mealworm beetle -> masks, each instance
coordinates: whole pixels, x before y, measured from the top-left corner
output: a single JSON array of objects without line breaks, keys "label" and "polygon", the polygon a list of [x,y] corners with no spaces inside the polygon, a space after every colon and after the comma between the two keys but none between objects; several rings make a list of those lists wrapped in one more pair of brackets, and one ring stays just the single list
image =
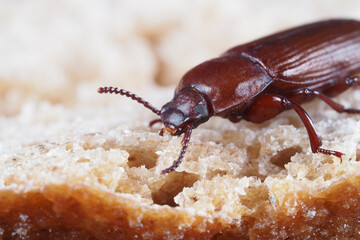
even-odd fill
[{"label": "mealworm beetle", "polygon": [[150,126],[157,122],[162,122],[166,126],[158,133],[162,136],[164,131],[168,131],[173,135],[180,135],[184,133],[180,155],[169,168],[162,170],[162,174],[169,173],[178,167],[184,157],[190,138],[192,130],[213,116],[218,116],[226,118],[235,123],[243,119],[255,123],[261,123],[274,117],[285,110],[292,109],[296,111],[306,128],[310,141],[312,152],[333,155],[340,158],[344,153],[321,148],[322,143],[312,121],[300,104],[318,97],[338,112],[355,113],[360,113],[360,109],[352,109],[346,108],[330,99],[352,86],[359,85],[360,63],[360,21],[340,19],[316,22],[291,29],[245,44],[234,47],[218,57],[200,64],[189,71],[184,75],[176,89],[174,98],[159,110],[138,96],[125,90],[111,87],[98,88],[98,93],[113,93],[127,96],[140,103],[161,117],[150,122]]}]

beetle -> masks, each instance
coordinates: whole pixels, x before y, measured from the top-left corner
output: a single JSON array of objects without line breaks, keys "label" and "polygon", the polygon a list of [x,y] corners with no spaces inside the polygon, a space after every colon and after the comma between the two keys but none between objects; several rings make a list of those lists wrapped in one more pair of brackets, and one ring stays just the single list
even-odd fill
[{"label": "beetle", "polygon": [[341,159],[343,153],[337,151],[321,148],[322,142],[310,117],[300,105],[317,97],[322,100],[339,113],[360,113],[360,109],[347,108],[330,99],[353,86],[359,85],[360,63],[360,21],[345,19],[333,19],[313,23],[280,32],[249,43],[234,47],[218,57],[199,64],[184,75],[176,88],[174,98],[159,110],[140,97],[126,90],[112,87],[103,87],[98,89],[98,93],[111,93],[123,95],[132,98],[161,117],[150,122],[150,126],[161,121],[164,125],[159,134],[163,135],[163,131],[168,131],[172,135],[184,135],[182,146],[179,156],[170,167],[163,170],[160,174],[166,174],[176,169],[182,161],[189,142],[192,130],[208,120],[211,116],[219,116],[227,119],[235,123],[243,119],[255,123],[261,123],[273,118],[285,110],[292,109],[296,111],[306,128],[309,138],[312,152],[333,155]]}]

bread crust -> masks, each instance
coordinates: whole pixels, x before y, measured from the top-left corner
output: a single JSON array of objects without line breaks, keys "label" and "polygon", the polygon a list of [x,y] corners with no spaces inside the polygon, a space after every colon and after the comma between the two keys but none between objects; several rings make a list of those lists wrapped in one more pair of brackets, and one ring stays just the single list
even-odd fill
[{"label": "bread crust", "polygon": [[[335,236],[344,239],[359,238],[359,220],[360,208],[358,203],[360,199],[360,192],[358,187],[360,183],[360,177],[356,176],[348,179],[343,179],[316,195],[310,195],[303,191],[298,192],[298,198],[294,199],[293,195],[287,197],[282,205],[276,207],[264,204],[251,214],[243,216],[238,221],[230,221],[215,215],[205,215],[184,209],[146,205],[137,203],[130,199],[94,189],[90,186],[77,187],[65,185],[50,185],[40,191],[32,191],[25,193],[15,193],[11,191],[1,191],[0,212],[2,239],[277,239],[304,239],[308,238],[327,239]],[[292,204],[292,214],[289,214],[289,208]]]}]

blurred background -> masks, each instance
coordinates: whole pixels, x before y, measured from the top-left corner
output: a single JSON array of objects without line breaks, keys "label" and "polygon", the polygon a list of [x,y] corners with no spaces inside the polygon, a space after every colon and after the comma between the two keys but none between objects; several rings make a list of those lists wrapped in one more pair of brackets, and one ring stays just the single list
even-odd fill
[{"label": "blurred background", "polygon": [[[35,105],[46,102],[47,106],[59,106],[66,109],[73,109],[102,108],[106,105],[113,104],[120,110],[122,103],[130,103],[119,98],[105,97],[96,93],[97,87],[111,85],[121,87],[136,92],[160,106],[172,96],[175,86],[185,72],[200,62],[217,56],[231,47],[283,29],[314,21],[331,18],[351,18],[360,19],[360,1],[356,0],[233,0],[196,0],[182,1],[154,0],[150,1],[136,0],[103,1],[93,0],[34,0],[30,1],[20,0],[0,0],[0,117],[15,117],[28,111],[28,114],[37,114],[23,106],[30,101]],[[108,99],[117,99],[115,103]]]}]

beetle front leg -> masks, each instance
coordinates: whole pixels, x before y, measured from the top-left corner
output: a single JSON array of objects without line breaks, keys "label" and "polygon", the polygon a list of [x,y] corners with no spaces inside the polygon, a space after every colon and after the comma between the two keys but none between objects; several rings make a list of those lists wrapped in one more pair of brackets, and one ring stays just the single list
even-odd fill
[{"label": "beetle front leg", "polygon": [[246,120],[257,123],[263,122],[274,117],[280,113],[288,109],[294,109],[304,124],[306,128],[310,141],[311,148],[313,153],[321,153],[329,155],[333,155],[341,159],[343,153],[331,150],[321,148],[322,142],[319,136],[311,119],[304,109],[299,105],[293,102],[282,96],[269,94],[261,95],[255,98],[251,104],[245,112],[244,117]]}]

